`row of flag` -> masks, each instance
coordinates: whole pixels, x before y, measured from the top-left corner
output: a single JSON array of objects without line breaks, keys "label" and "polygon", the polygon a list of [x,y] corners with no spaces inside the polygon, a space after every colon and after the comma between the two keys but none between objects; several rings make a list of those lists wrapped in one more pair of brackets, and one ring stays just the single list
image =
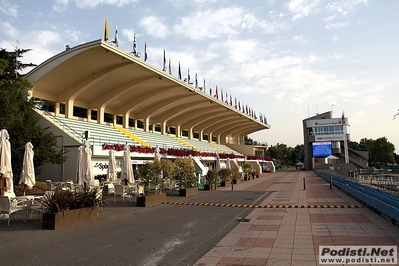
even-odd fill
[{"label": "row of flag", "polygon": [[[233,106],[232,96],[228,97],[228,92],[225,93],[226,97],[224,99],[224,94],[222,88],[220,91],[220,98],[219,95],[219,90],[216,84],[216,89],[215,93],[213,97],[225,103],[235,107],[238,110],[250,116],[255,119],[259,119],[260,122],[267,124],[267,119],[265,115],[259,113],[259,118],[253,108],[243,104],[235,98]],[[189,84],[194,85],[195,88],[198,88],[206,94],[206,83],[205,78],[203,82],[203,87],[199,87],[197,77],[197,73],[195,73],[195,84],[191,83],[190,72],[188,68],[187,74],[187,78],[184,79]],[[166,57],[166,52],[164,48],[163,59],[163,71],[167,71],[169,68],[169,74],[172,75],[171,59],[169,57],[168,67],[165,65],[167,64]],[[108,18],[106,18],[105,23],[104,41],[108,41],[109,39],[108,22]],[[114,40],[109,41],[114,44],[118,47],[118,30],[116,24],[115,35]],[[136,36],[134,33],[133,47],[132,54],[138,55],[136,43]],[[147,61],[148,57],[147,52],[147,45],[145,41],[144,50],[144,61]],[[182,76],[181,67],[179,61],[178,68],[178,78],[182,81]],[[209,93],[212,97],[212,87],[209,87]]]}]

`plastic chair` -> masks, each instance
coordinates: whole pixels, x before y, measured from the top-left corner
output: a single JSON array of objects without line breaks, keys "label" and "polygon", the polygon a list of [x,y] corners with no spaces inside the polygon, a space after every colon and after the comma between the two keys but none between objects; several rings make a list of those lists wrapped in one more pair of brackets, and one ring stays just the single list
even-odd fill
[{"label": "plastic chair", "polygon": [[116,198],[117,196],[121,196],[122,197],[122,201],[124,202],[124,198],[128,196],[126,192],[126,190],[124,186],[122,185],[114,185],[114,203],[116,202]]},{"label": "plastic chair", "polygon": [[43,204],[43,198],[34,198],[30,201],[29,205],[30,215],[31,217],[34,211],[40,212],[39,213],[39,220],[42,221],[44,210],[46,209],[44,205]]},{"label": "plastic chair", "polygon": [[26,204],[22,204],[14,199],[12,203],[10,199],[8,196],[1,196],[0,199],[0,214],[7,214],[8,216],[8,226],[9,226],[12,214],[13,214],[19,211],[27,211],[27,206],[24,205]]}]

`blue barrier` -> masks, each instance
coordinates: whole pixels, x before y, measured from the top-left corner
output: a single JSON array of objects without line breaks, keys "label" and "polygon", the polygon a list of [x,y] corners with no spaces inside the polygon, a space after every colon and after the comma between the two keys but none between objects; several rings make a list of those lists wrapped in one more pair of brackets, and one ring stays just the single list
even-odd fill
[{"label": "blue barrier", "polygon": [[339,188],[346,193],[352,196],[362,202],[366,205],[371,207],[377,210],[387,216],[399,222],[399,197],[391,194],[387,192],[364,185],[354,181],[345,179],[334,175],[323,172],[315,172],[318,176],[324,179],[328,182],[330,182],[335,186]]}]

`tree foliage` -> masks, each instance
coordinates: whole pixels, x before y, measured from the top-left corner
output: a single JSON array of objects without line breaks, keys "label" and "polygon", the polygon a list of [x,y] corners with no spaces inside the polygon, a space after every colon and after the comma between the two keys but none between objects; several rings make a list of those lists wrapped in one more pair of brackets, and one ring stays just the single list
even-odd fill
[{"label": "tree foliage", "polygon": [[352,141],[348,143],[348,147],[357,150],[365,151],[369,152],[369,166],[382,166],[388,163],[396,163],[396,157],[394,153],[395,149],[394,145],[388,141],[386,137],[381,137],[375,140],[365,138],[361,139],[359,143]]},{"label": "tree foliage", "polygon": [[[30,141],[33,144],[35,153],[34,158],[35,172],[40,173],[40,166],[46,163],[61,163],[65,160],[63,155],[65,152],[57,147],[57,140],[55,136],[46,129],[42,129],[38,124],[38,119],[32,115],[32,109],[34,106],[34,101],[28,97],[28,93],[31,86],[30,82],[14,70],[22,70],[28,66],[33,66],[33,64],[24,64],[16,60],[16,52],[8,52],[1,48],[0,53],[0,128],[6,128],[10,136],[12,160],[12,165],[14,176],[14,181],[19,180],[19,176],[21,172],[25,146],[26,142]],[[18,59],[25,52],[30,50],[18,50]]]},{"label": "tree foliage", "polygon": [[180,181],[180,186],[183,188],[189,188],[194,187],[196,186],[195,167],[192,159],[190,158],[177,157],[174,162],[175,168],[175,178]]}]

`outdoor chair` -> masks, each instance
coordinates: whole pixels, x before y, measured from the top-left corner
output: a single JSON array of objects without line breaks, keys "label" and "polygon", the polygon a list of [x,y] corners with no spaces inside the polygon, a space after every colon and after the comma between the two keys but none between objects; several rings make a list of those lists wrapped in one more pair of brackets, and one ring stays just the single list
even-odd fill
[{"label": "outdoor chair", "polygon": [[128,196],[136,198],[139,194],[138,184],[136,183],[134,183],[130,185],[127,188],[127,192]]},{"label": "outdoor chair", "polygon": [[46,188],[47,191],[52,191],[53,189],[52,181],[50,180],[46,180],[47,187]]},{"label": "outdoor chair", "polygon": [[123,202],[125,197],[129,197],[124,186],[122,185],[114,185],[114,204],[116,201],[116,197],[119,196],[121,197]]},{"label": "outdoor chair", "polygon": [[102,206],[103,204],[102,205],[103,191],[103,187],[99,187],[96,192],[96,200],[98,200],[100,204],[100,210],[103,210]]},{"label": "outdoor chair", "polygon": [[41,198],[35,198],[28,204],[30,204],[29,207],[30,215],[29,215],[31,218],[34,211],[38,212],[39,216],[40,223],[42,221],[43,215],[44,212],[46,208],[45,207],[43,204],[43,199]]},{"label": "outdoor chair", "polygon": [[159,192],[160,190],[160,184],[155,184],[157,185],[153,184],[150,184],[150,190],[152,191]]},{"label": "outdoor chair", "polygon": [[11,199],[7,196],[1,196],[0,199],[0,214],[2,214],[4,218],[5,213],[6,214],[8,215],[8,226],[9,226],[11,218],[12,215],[19,211],[27,211],[27,206],[26,206],[20,202],[19,203],[16,199],[10,200]]}]

